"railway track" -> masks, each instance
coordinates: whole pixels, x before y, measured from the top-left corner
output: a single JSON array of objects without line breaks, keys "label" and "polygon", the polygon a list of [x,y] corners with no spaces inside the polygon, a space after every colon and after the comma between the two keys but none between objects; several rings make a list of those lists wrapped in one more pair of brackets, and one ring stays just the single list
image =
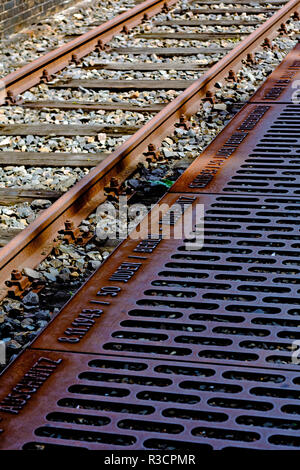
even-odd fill
[{"label": "railway track", "polygon": [[[146,228],[144,242],[128,239],[119,247],[52,321],[44,331],[2,376],[1,424],[3,429],[3,448],[53,448],[60,445],[92,448],[193,450],[203,447],[297,448],[297,420],[288,415],[293,406],[290,397],[297,398],[297,366],[291,362],[291,343],[297,336],[297,300],[297,234],[293,232],[297,225],[297,115],[299,106],[293,104],[292,82],[299,76],[299,46],[295,46],[283,62],[221,133],[182,175],[160,202],[169,206],[177,202],[193,208],[189,217],[200,203],[205,205],[205,246],[200,250],[185,252],[182,240],[149,240]],[[51,108],[56,109],[113,110],[121,104],[91,102],[78,103],[78,99],[21,101],[18,95],[42,80],[49,85],[36,95],[49,97],[49,90],[72,93],[76,90],[125,90],[153,90],[153,81],[158,90],[178,90],[168,105],[159,101],[144,106],[142,113],[158,113],[140,129],[125,129],[131,136],[109,156],[101,155],[99,165],[45,211],[0,251],[2,298],[8,293],[6,283],[13,270],[37,266],[60,244],[56,236],[62,229],[65,240],[84,245],[91,238],[76,227],[108,197],[113,200],[124,193],[123,183],[142,161],[159,158],[159,145],[179,121],[179,129],[189,129],[189,120],[202,104],[215,102],[216,86],[223,80],[236,81],[243,60],[253,64],[255,50],[274,47],[271,40],[279,34],[288,35],[285,23],[299,12],[299,2],[291,1],[253,32],[220,31],[221,41],[242,40],[238,45],[225,52],[208,45],[196,48],[203,56],[215,54],[214,64],[192,61],[193,84],[187,78],[172,80],[115,80],[70,78],[68,70],[52,81],[53,74],[63,69],[71,58],[75,64],[97,46],[105,61],[82,66],[85,74],[92,70],[152,72],[155,66],[147,61],[132,61],[129,68],[118,60],[120,53],[149,55],[149,48],[126,45],[122,36],[109,52],[104,44],[116,33],[149,18],[163,7],[168,16],[166,4],[147,1],[117,19],[91,32],[21,70],[14,72],[4,80],[9,91],[7,99],[28,109]],[[2,129],[2,135],[74,135],[125,134],[124,126],[63,126],[15,124]],[[174,56],[162,64],[161,70],[183,70],[185,57],[195,54],[195,46],[173,50],[172,46],[154,51],[160,57]],[[10,293],[22,297],[32,288],[39,292],[40,287],[27,276],[15,271],[9,287]],[[138,41],[174,40],[171,32],[136,33]],[[196,24],[185,18],[177,21],[176,28],[195,28]],[[150,25],[171,28],[170,19],[154,19]],[[27,155],[7,152],[2,158],[26,159]],[[142,106],[122,101],[121,108],[132,110]],[[211,41],[211,33],[205,30],[197,40]],[[282,382],[291,389],[289,395],[274,385]],[[191,40],[191,32],[177,33],[184,40]],[[220,20],[220,27],[231,28],[230,20]],[[58,162],[67,155],[52,153]],[[33,397],[29,391],[36,387],[42,387]],[[190,406],[201,401],[200,412]],[[32,152],[30,157],[36,162],[40,155]],[[78,161],[84,163],[85,153],[77,156]],[[269,398],[279,403],[274,411]],[[179,14],[186,14],[186,8],[179,7]],[[201,376],[201,382],[193,380],[194,375]],[[20,432],[11,435],[17,424]],[[134,200],[135,192],[126,194]],[[102,385],[109,380],[114,386]],[[203,74],[196,79],[199,68]],[[40,398],[47,395],[49,403]],[[65,393],[66,382],[70,393]],[[130,384],[130,390],[121,384]]]},{"label": "railway track", "polygon": [[[42,333],[2,376],[0,409],[3,448],[52,449],[79,447],[93,449],[147,449],[196,451],[214,448],[296,449],[300,446],[298,430],[299,364],[292,360],[292,341],[298,337],[299,295],[298,243],[299,187],[296,181],[299,165],[298,137],[299,104],[295,104],[293,82],[300,74],[299,43],[252,98],[185,172],[136,230],[144,234],[138,238],[132,235],[118,247],[110,257],[76,294]],[[205,205],[205,235],[203,248],[195,248],[194,241],[172,236],[185,212],[193,230],[202,232],[201,217],[197,211],[198,205]],[[181,208],[173,217],[167,216],[175,203]],[[166,238],[163,225],[168,225],[171,236]]]}]

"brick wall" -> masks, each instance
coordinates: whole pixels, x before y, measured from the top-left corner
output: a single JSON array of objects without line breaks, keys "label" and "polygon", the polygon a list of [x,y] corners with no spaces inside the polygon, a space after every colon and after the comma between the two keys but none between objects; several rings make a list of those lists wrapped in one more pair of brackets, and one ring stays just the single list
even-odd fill
[{"label": "brick wall", "polygon": [[4,38],[13,33],[28,25],[38,21],[50,14],[72,5],[79,0],[0,0],[0,38]]}]

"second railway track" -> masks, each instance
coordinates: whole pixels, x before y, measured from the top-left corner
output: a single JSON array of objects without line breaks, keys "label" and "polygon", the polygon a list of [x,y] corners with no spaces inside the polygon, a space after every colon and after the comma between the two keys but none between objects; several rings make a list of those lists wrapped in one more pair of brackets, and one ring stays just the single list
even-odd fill
[{"label": "second railway track", "polygon": [[[299,449],[299,361],[293,361],[292,341],[299,337],[299,264],[298,257],[299,235],[299,187],[297,180],[299,165],[299,99],[295,98],[294,80],[298,80],[300,69],[298,44],[251,99],[183,174],[140,225],[138,238],[131,234],[77,293],[30,346],[1,377],[0,413],[2,430],[2,447],[7,449],[54,450],[64,449],[153,450],[197,452],[212,449]],[[189,231],[172,236],[183,217],[199,240],[203,234],[199,205],[204,205],[204,245],[194,247],[195,239],[185,239]]]}]

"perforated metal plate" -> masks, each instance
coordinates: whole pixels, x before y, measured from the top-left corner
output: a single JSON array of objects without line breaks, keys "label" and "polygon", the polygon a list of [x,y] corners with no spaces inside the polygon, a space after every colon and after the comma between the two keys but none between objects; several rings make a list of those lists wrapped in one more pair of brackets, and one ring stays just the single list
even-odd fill
[{"label": "perforated metal plate", "polygon": [[172,192],[216,193],[233,194],[296,196],[300,195],[299,179],[300,169],[300,126],[299,121],[300,105],[273,105],[269,104],[263,105],[246,105],[230,122],[226,127],[202,153],[171,188]]},{"label": "perforated metal plate", "polygon": [[275,103],[296,103],[300,104],[300,44],[299,42],[286,57],[284,61],[277,67],[264,83],[252,97],[249,102],[260,102],[264,103],[268,102]]},{"label": "perforated metal plate", "polygon": [[214,448],[299,449],[300,409],[298,402],[300,395],[300,373],[252,368],[198,364],[183,362],[101,356],[42,351],[31,351],[24,354],[4,376],[0,394],[0,424],[1,432],[0,449],[36,449],[57,450],[61,448],[110,449],[144,449],[198,451]]},{"label": "perforated metal plate", "polygon": [[[34,348],[158,358],[169,357],[174,359],[292,369],[300,366],[292,364],[292,341],[300,339],[299,258],[299,206],[294,200],[275,197],[254,197],[215,195],[203,195],[196,198],[193,204],[195,214],[196,204],[205,204],[205,246],[199,250],[187,251],[183,240],[162,240],[152,253],[137,252],[139,240],[127,240],[105,263],[102,267],[74,297],[59,315],[33,344]],[[125,282],[114,277],[122,263],[141,263],[138,269],[133,268],[133,275]],[[99,307],[103,312],[89,325],[81,311]],[[172,206],[180,195],[171,194],[165,197],[161,202]],[[142,256],[136,260],[130,256]],[[81,321],[83,330],[78,330]]]}]

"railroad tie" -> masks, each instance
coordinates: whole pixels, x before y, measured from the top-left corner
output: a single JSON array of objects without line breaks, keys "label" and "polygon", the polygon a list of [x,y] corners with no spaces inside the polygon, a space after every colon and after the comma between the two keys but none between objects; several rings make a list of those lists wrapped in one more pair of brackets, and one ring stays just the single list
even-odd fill
[{"label": "railroad tie", "polygon": [[105,89],[121,91],[132,90],[158,90],[165,89],[184,90],[195,81],[193,80],[158,80],[160,81],[152,80],[109,80],[87,79],[64,79],[66,80],[61,80],[50,86],[50,88],[81,88],[101,90]]}]

